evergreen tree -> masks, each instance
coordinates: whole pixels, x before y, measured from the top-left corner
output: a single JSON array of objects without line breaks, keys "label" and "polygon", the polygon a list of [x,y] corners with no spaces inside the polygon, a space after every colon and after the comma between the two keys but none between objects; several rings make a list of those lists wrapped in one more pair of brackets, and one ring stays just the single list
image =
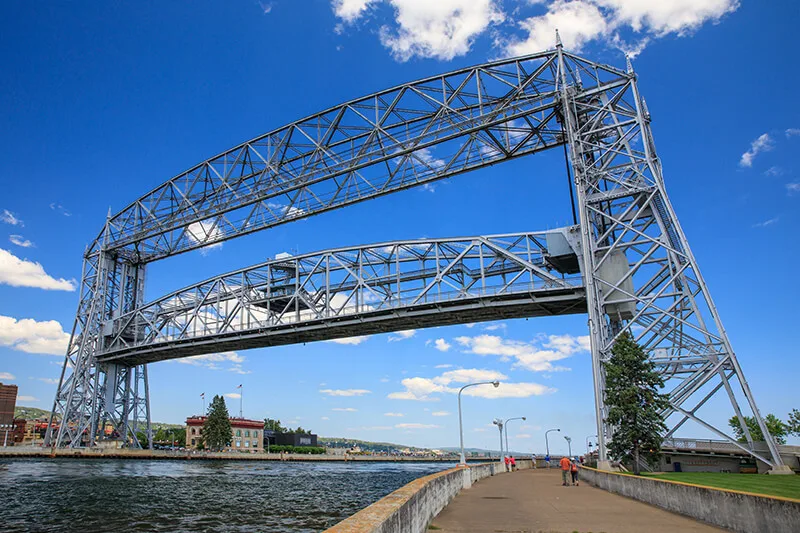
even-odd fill
[{"label": "evergreen tree", "polygon": [[[790,420],[789,424],[783,422],[773,414],[769,414],[763,419],[766,425],[768,430],[777,444],[786,444],[786,434],[791,433],[792,415],[790,413]],[[751,436],[754,441],[764,441],[765,439],[760,427],[754,417],[745,416],[744,419]],[[729,425],[733,430],[739,442],[745,443],[747,440],[738,418],[734,416],[729,419]]]},{"label": "evergreen tree", "polygon": [[800,410],[794,408],[789,415],[788,428],[788,433],[795,436],[800,437]]},{"label": "evergreen tree", "polygon": [[616,342],[612,348],[612,356],[605,365],[606,377],[606,387],[605,394],[608,411],[606,422],[614,428],[614,434],[609,446],[611,456],[621,461],[632,462],[635,475],[640,475],[640,458],[651,464],[656,464],[661,454],[662,435],[666,430],[666,426],[660,414],[668,405],[667,396],[659,392],[665,383],[643,350],[626,331]]},{"label": "evergreen tree", "polygon": [[205,449],[214,451],[218,451],[231,444],[232,436],[232,430],[229,418],[229,414],[223,396],[215,395],[208,409],[208,413],[207,418],[203,426],[202,437]]}]

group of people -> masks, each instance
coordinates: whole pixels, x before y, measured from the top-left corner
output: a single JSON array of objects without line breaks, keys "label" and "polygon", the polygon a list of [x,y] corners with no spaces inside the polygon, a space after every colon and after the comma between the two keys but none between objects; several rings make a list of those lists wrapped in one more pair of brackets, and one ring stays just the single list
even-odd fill
[{"label": "group of people", "polygon": [[569,486],[569,480],[571,477],[571,482],[573,486],[579,486],[578,477],[578,465],[577,458],[572,459],[565,456],[558,462],[562,472],[562,486]]},{"label": "group of people", "polygon": [[513,456],[505,456],[504,460],[506,469],[507,471],[512,472],[516,470],[517,468],[516,461]]}]

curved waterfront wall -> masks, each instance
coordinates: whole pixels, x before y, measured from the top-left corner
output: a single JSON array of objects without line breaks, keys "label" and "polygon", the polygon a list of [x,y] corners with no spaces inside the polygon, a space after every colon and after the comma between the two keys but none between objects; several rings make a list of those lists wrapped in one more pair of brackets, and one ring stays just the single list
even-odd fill
[{"label": "curved waterfront wall", "polygon": [[743,492],[711,488],[685,483],[602,471],[584,466],[581,471],[581,479],[594,486],[714,525],[729,529],[740,533],[795,533],[800,531],[800,500],[765,496]]},{"label": "curved waterfront wall", "polygon": [[[411,482],[326,531],[326,533],[424,533],[432,520],[460,491],[485,478],[504,472],[503,465],[499,463],[485,463],[463,467],[458,467],[420,478]],[[529,469],[532,465],[532,460],[517,460],[518,469]]]}]

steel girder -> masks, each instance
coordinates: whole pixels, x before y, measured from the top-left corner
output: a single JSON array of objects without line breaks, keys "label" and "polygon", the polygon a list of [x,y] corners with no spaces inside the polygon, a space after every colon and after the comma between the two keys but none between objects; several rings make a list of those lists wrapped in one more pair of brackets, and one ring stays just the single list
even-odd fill
[{"label": "steel girder", "polygon": [[[558,122],[557,55],[552,51],[524,57],[499,61],[409,83],[336,106],[246,142],[200,164],[160,186],[112,217],[90,249],[105,249],[134,262],[148,262],[269,227],[563,144],[563,132]],[[568,55],[566,60],[583,73],[586,93],[626,82],[625,72]]]},{"label": "steel girder", "polygon": [[[242,144],[200,164],[160,186],[110,218],[85,255],[79,307],[53,411],[62,421],[58,436],[48,436],[53,445],[92,445],[107,421],[134,446],[140,444],[129,432],[150,423],[145,362],[232,347],[264,346],[498,317],[588,311],[601,459],[613,430],[604,424],[604,365],[616,336],[627,330],[642,344],[665,375],[671,399],[668,438],[689,419],[734,443],[733,439],[697,413],[716,392],[724,391],[741,421],[744,415],[736,396],[742,396],[767,438],[769,455],[756,450],[744,423],[747,444],[735,444],[775,467],[782,462],[764,424],[676,216],[668,200],[649,125],[651,120],[630,67],[624,71],[569,54],[559,45],[552,51],[489,63],[406,84],[337,106]],[[395,256],[370,246],[285,258],[214,278],[145,305],[141,302],[144,264],[287,222],[567,143],[580,215],[580,257],[583,285],[561,278],[562,288],[540,271],[543,266],[516,250],[503,258],[495,238],[538,242],[536,234],[386,244]],[[474,271],[475,249],[490,254],[498,271]],[[414,246],[434,251],[435,272]],[[502,295],[482,291],[489,280],[502,290]],[[282,276],[296,284],[276,292]],[[394,284],[377,272],[401,276]]]},{"label": "steel girder", "polygon": [[[98,361],[132,365],[211,352],[312,341],[438,325],[514,317],[585,313],[585,294],[578,270],[579,230],[575,227],[545,232],[450,239],[403,241],[277,258],[249,268],[215,277],[143,305],[111,322],[111,331],[98,355]],[[572,252],[556,257],[549,251],[547,242],[555,240]],[[575,269],[561,267],[567,255],[573,258]]]},{"label": "steel girder", "polygon": [[772,466],[781,466],[782,460],[755,403],[686,238],[666,194],[660,161],[656,156],[649,115],[629,61],[626,84],[586,98],[579,78],[558,44],[560,87],[571,164],[574,172],[579,207],[590,332],[593,361],[600,459],[606,460],[606,442],[614,433],[606,424],[604,363],[610,358],[613,344],[622,333],[630,333],[658,364],[670,393],[670,407],[664,414],[670,426],[669,436],[689,418],[731,442],[737,441],[717,427],[700,418],[696,413],[717,390],[724,389],[743,428],[747,427],[732,383],[735,378],[768,443],[769,455],[757,453],[750,432],[745,429],[747,444],[741,448]]}]

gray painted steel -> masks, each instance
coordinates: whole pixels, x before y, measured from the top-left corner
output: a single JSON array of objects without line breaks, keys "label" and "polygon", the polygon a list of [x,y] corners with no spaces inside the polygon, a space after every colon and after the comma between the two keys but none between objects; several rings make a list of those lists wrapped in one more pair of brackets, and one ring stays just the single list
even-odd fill
[{"label": "gray painted steel", "polygon": [[[136,428],[149,428],[149,397],[144,363],[219,350],[274,345],[497,318],[588,312],[601,460],[613,430],[604,424],[604,366],[616,337],[627,331],[646,349],[666,377],[670,400],[667,439],[691,421],[775,467],[782,463],[771,437],[767,455],[756,450],[749,432],[743,445],[704,418],[703,407],[717,392],[728,397],[736,417],[752,412],[766,436],[767,430],[667,194],[650,127],[650,116],[629,62],[625,71],[565,52],[559,41],[555,49],[524,57],[496,61],[409,83],[336,106],[237,146],[178,175],[109,218],[84,257],[81,298],[53,410],[63,421],[56,435],[50,430],[47,441],[54,446],[92,446],[107,422],[136,447]],[[282,258],[208,280],[149,303],[142,302],[145,268],[149,262],[567,143],[580,225],[555,232],[389,243]]]}]

